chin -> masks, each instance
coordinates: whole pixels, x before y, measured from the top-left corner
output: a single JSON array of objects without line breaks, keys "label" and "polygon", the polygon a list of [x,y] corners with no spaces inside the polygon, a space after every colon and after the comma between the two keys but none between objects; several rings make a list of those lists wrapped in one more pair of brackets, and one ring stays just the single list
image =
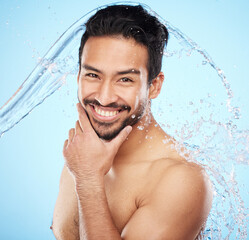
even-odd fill
[{"label": "chin", "polygon": [[102,130],[97,127],[95,127],[93,126],[94,129],[99,138],[100,138],[104,140],[111,140],[115,138],[127,125],[126,121],[122,123],[122,125],[115,129],[111,130],[113,128],[110,126],[101,126]]},{"label": "chin", "polygon": [[109,141],[113,139],[118,135],[120,131],[119,132],[115,132],[109,133],[101,134],[96,131],[96,133],[98,136],[100,138],[104,140]]}]

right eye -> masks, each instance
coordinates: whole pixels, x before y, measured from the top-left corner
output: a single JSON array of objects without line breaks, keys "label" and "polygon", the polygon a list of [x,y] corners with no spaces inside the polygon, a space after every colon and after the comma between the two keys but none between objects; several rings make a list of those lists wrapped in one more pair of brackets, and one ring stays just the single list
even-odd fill
[{"label": "right eye", "polygon": [[86,76],[92,78],[98,78],[98,75],[93,73],[87,73]]}]

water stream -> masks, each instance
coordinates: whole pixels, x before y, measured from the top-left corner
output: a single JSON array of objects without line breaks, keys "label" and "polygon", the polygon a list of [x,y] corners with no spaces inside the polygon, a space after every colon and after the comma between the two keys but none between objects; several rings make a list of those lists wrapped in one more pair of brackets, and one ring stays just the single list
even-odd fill
[{"label": "water stream", "polygon": [[[215,63],[205,50],[178,29],[151,10],[148,6],[143,5],[149,12],[158,17],[166,26],[170,33],[169,45],[164,54],[164,62],[163,67],[167,81],[159,98],[152,103],[152,109],[157,121],[161,124],[165,131],[175,138],[178,143],[178,151],[185,156],[189,153],[188,160],[197,162],[205,167],[213,183],[214,199],[213,206],[204,233],[204,239],[247,239],[248,209],[241,195],[241,191],[248,193],[248,189],[243,189],[243,185],[237,183],[242,181],[236,173],[241,169],[249,169],[249,130],[239,129],[237,125],[241,115],[239,106],[233,106],[233,93],[225,74]],[[85,15],[69,27],[52,46],[8,102],[0,108],[0,137],[8,131],[53,93],[62,87],[66,88],[68,75],[76,77],[78,69],[78,50],[81,36],[84,31],[84,22],[97,10],[95,9]],[[187,148],[187,153],[181,150],[183,145]],[[179,71],[172,70],[177,64]],[[189,83],[186,79],[193,79]],[[69,93],[74,96],[75,92]]]}]

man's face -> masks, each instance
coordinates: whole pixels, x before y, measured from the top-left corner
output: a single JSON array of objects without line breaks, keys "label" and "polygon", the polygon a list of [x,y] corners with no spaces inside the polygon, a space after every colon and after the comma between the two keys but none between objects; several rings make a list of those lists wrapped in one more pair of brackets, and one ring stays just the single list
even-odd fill
[{"label": "man's face", "polygon": [[92,37],[88,39],[84,47],[81,60],[81,67],[78,79],[78,97],[81,104],[85,110],[92,125],[99,137],[108,140],[114,138],[125,126],[136,124],[143,116],[149,105],[148,92],[148,72],[147,68],[148,52],[146,47],[135,42],[135,39],[126,39],[120,36],[103,36],[101,37]]}]

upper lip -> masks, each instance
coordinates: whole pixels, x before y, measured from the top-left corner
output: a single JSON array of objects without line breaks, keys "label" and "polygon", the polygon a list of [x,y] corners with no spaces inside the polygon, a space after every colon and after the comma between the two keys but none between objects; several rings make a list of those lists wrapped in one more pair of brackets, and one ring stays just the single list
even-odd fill
[{"label": "upper lip", "polygon": [[109,107],[105,107],[93,104],[88,104],[90,105],[94,108],[96,108],[96,107],[104,111],[118,111],[119,112],[123,110],[123,109],[119,107],[120,108]]}]

